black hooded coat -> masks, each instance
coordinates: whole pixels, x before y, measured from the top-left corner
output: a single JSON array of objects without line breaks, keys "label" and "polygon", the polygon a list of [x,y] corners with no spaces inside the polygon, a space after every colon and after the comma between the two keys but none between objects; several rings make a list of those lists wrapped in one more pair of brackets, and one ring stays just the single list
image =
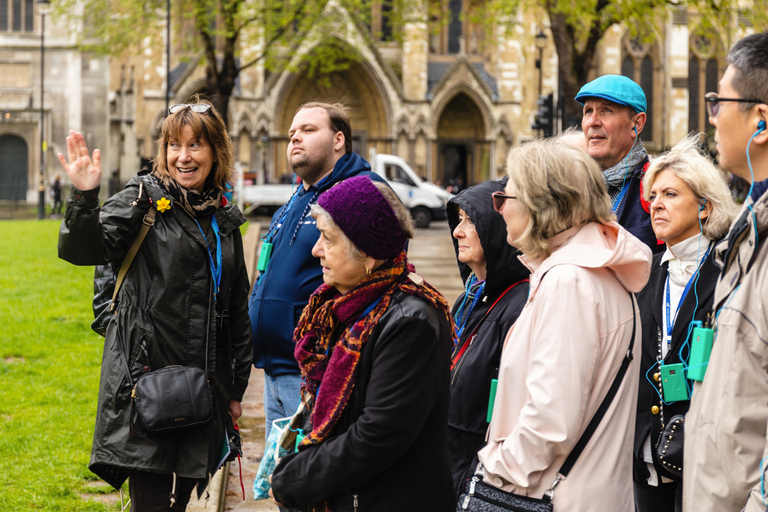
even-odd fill
[{"label": "black hooded coat", "polygon": [[[521,253],[506,242],[506,226],[502,216],[493,209],[491,193],[504,190],[506,179],[496,181],[488,181],[464,190],[447,203],[447,213],[451,234],[459,223],[459,209],[464,210],[474,225],[480,239],[486,263],[486,285],[483,294],[470,314],[454,353],[454,365],[451,372],[450,387],[451,398],[448,423],[449,454],[454,486],[458,494],[474,471],[477,463],[477,453],[485,444],[485,435],[488,427],[487,416],[492,378],[497,379],[500,359],[505,337],[527,302],[529,270],[516,257]],[[468,265],[458,261],[462,280],[466,283],[472,271]],[[464,298],[464,293],[455,302],[452,312],[454,316]],[[457,362],[456,359],[463,346],[470,343]],[[453,242],[458,259],[458,242],[454,237]]]}]

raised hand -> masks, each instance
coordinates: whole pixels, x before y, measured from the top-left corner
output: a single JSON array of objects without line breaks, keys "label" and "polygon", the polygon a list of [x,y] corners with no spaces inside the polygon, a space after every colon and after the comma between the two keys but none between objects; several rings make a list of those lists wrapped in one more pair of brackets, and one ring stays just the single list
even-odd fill
[{"label": "raised hand", "polygon": [[84,191],[94,189],[99,186],[102,174],[100,152],[99,148],[94,150],[92,160],[89,154],[85,141],[84,136],[79,132],[70,131],[70,135],[66,138],[68,155],[66,160],[62,154],[58,152],[57,156],[63,168],[67,173],[75,188]]}]

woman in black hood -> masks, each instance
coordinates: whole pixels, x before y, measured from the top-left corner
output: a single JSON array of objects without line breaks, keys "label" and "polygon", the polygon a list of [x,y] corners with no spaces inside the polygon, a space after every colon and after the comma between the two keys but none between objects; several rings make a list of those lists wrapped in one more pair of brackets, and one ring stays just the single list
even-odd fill
[{"label": "woman in black hood", "polygon": [[494,210],[491,193],[504,190],[507,178],[500,180],[490,180],[464,190],[447,203],[447,214],[462,280],[465,284],[465,291],[457,300],[452,310],[459,340],[452,357],[450,389],[451,399],[448,422],[449,454],[454,485],[457,497],[477,466],[477,453],[485,444],[491,381],[497,377],[502,348],[508,331],[519,315],[527,299],[529,270],[517,259],[519,252],[507,243],[505,222],[500,214]]}]

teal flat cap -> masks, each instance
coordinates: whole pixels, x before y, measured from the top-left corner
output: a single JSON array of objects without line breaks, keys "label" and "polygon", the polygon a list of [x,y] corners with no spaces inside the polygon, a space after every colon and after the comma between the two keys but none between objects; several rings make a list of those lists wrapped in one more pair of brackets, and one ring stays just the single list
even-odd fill
[{"label": "teal flat cap", "polygon": [[646,112],[647,108],[647,104],[646,97],[642,89],[639,85],[629,78],[621,75],[608,74],[600,77],[584,85],[574,99],[583,105],[588,98],[600,98],[611,101],[618,104],[628,106],[636,112]]}]

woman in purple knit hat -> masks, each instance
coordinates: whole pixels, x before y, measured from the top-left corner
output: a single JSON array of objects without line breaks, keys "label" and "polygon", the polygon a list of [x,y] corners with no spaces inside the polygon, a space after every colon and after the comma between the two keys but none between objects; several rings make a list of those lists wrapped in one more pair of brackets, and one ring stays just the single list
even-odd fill
[{"label": "woman in purple knit hat", "polygon": [[321,234],[312,252],[323,267],[324,284],[312,294],[294,334],[296,345],[295,354],[302,372],[302,393],[311,409],[311,424],[296,452],[282,457],[272,476],[272,491],[275,501],[285,507],[317,511],[450,511],[455,505],[448,459],[446,429],[449,398],[449,377],[452,331],[448,305],[440,293],[416,274],[403,249],[413,233],[409,214],[392,190],[365,177],[354,177],[341,182],[321,195],[311,211]]}]

